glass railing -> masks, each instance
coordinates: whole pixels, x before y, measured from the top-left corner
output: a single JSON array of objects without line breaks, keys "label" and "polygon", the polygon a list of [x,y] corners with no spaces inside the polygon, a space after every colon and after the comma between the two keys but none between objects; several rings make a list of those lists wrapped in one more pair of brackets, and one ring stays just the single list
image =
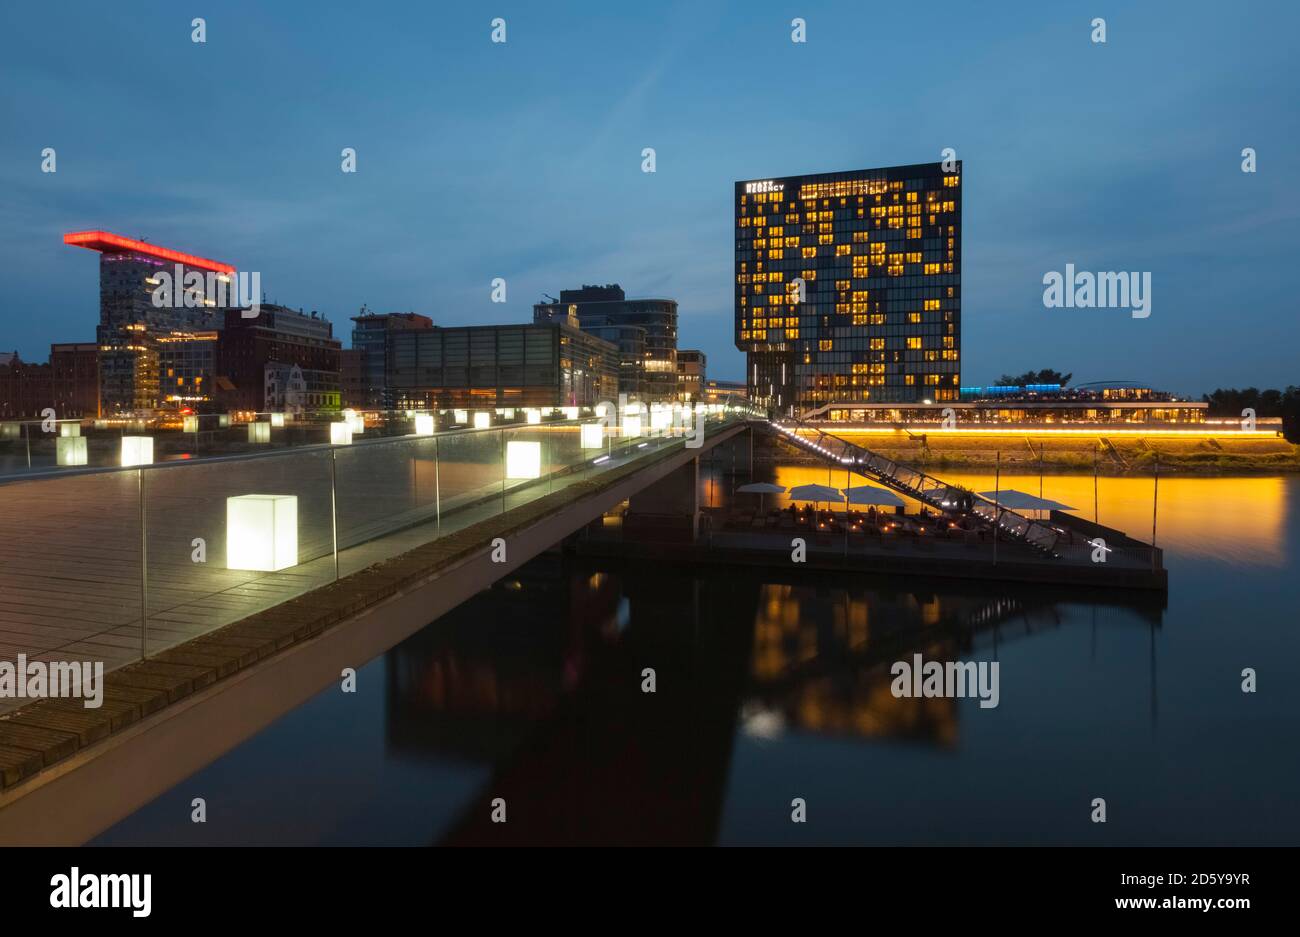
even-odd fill
[{"label": "glass railing", "polygon": [[[635,418],[557,420],[399,437],[356,438],[350,443],[114,468],[70,467],[0,480],[0,517],[5,528],[0,567],[0,661],[103,661],[106,672],[177,645],[448,534],[667,449],[699,446],[710,433],[753,416],[744,408],[726,405],[695,413],[646,410]],[[26,700],[0,699],[0,711]]]}]

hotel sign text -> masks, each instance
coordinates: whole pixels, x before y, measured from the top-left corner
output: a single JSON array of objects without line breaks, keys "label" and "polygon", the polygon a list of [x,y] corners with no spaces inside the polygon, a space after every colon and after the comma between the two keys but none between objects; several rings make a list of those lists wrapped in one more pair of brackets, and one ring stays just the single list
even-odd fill
[{"label": "hotel sign text", "polygon": [[757,193],[776,192],[783,191],[784,185],[768,180],[767,181],[751,182],[745,184],[745,190],[747,194]]}]

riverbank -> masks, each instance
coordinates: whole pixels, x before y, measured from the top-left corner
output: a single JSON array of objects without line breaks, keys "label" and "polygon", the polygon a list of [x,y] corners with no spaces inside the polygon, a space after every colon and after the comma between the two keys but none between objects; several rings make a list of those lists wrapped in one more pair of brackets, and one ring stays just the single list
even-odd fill
[{"label": "riverbank", "polygon": [[[1012,433],[976,436],[910,433],[905,431],[845,429],[824,424],[824,430],[877,453],[942,477],[943,470],[993,471],[997,464],[1005,474],[1030,474],[1097,473],[1108,476],[1152,475],[1158,462],[1162,474],[1215,476],[1300,473],[1300,448],[1279,437],[1233,438],[1230,434],[1181,438],[1175,436],[1085,435],[1063,437]],[[812,455],[770,438],[755,450],[756,460],[813,465],[825,464]]]}]

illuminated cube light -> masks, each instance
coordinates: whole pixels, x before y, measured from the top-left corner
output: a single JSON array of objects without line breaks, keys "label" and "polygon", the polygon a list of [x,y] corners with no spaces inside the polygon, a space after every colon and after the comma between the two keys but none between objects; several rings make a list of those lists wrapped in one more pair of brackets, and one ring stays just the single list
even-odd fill
[{"label": "illuminated cube light", "polygon": [[197,433],[199,430],[199,419],[197,415],[193,415],[183,417],[183,424],[182,431],[186,433]]},{"label": "illuminated cube light", "polygon": [[540,410],[534,409],[525,410],[526,416],[526,422],[529,424],[540,424],[542,420],[542,415]]},{"label": "illuminated cube light", "polygon": [[364,416],[349,408],[343,412],[345,422],[349,425],[351,435],[363,435],[365,427],[364,420]]},{"label": "illuminated cube light", "polygon": [[282,428],[285,424],[285,415],[282,413],[270,413],[270,426],[277,428]]},{"label": "illuminated cube light", "polygon": [[330,424],[330,442],[334,445],[349,445],[352,441],[352,425],[348,422],[344,421],[342,422],[335,422]]},{"label": "illuminated cube light", "polygon": [[562,411],[565,419],[570,420],[577,420],[579,413],[579,408],[575,407],[564,407]]},{"label": "illuminated cube light", "polygon": [[622,436],[629,438],[633,438],[641,435],[641,417],[639,413],[625,412],[622,421]]},{"label": "illuminated cube light", "polygon": [[289,495],[272,495],[251,494],[227,497],[226,567],[233,570],[276,571],[297,565],[297,497]]},{"label": "illuminated cube light", "polygon": [[433,435],[435,431],[435,421],[433,415],[417,413],[415,416],[415,431],[416,435]]},{"label": "illuminated cube light", "polygon": [[231,422],[231,418],[229,414],[218,414],[218,428],[228,428]]},{"label": "illuminated cube light", "polygon": [[66,422],[59,424],[60,432],[60,437],[79,437],[81,434],[81,426],[79,422]]},{"label": "illuminated cube light", "polygon": [[248,423],[248,442],[255,444],[270,443],[270,432],[271,424],[264,422]]},{"label": "illuminated cube light", "polygon": [[453,411],[454,423],[462,425],[469,423],[468,411],[464,410],[458,409]]},{"label": "illuminated cube light", "polygon": [[541,471],[541,443],[534,441],[509,441],[506,448],[506,474],[508,479],[534,479],[540,477]]},{"label": "illuminated cube light", "polygon": [[14,422],[0,424],[0,438],[7,439],[16,439],[22,436],[21,424]]},{"label": "illuminated cube light", "polygon": [[581,449],[600,449],[604,447],[603,436],[603,432],[604,428],[603,423],[586,423],[581,426]]},{"label": "illuminated cube light", "polygon": [[515,420],[515,408],[505,408],[500,411],[502,416],[506,419],[511,420]]},{"label": "illuminated cube light", "polygon": [[485,429],[490,427],[492,414],[488,412],[476,412],[474,415],[473,425],[475,429]]},{"label": "illuminated cube light", "polygon": [[88,464],[87,451],[87,438],[79,436],[61,436],[57,441],[57,464],[61,466],[82,466]]},{"label": "illuminated cube light", "polygon": [[672,410],[665,408],[658,408],[651,411],[651,428],[655,430],[667,429],[672,424]]},{"label": "illuminated cube light", "polygon": [[120,464],[125,467],[130,466],[153,464],[153,438],[148,436],[123,436],[121,440],[121,449]]},{"label": "illuminated cube light", "polygon": [[604,417],[607,410],[607,405],[603,403],[600,403],[594,406],[594,415],[598,417]]}]

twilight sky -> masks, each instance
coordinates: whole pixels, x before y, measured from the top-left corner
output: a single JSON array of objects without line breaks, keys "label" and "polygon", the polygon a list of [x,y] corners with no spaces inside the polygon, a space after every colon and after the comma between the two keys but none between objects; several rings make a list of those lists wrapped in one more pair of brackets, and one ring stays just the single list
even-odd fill
[{"label": "twilight sky", "polygon": [[[1083,380],[1135,379],[1193,395],[1220,386],[1300,384],[1300,303],[1283,287],[1300,258],[1300,56],[1291,48],[1300,29],[1300,5],[1293,2],[1009,2],[990,4],[823,2],[267,3],[196,0],[192,3],[4,3],[0,19],[0,347],[43,362],[51,341],[93,341],[98,299],[96,255],[60,243],[65,231],[98,227],[260,271],[267,300],[324,312],[347,343],[356,310],[425,312],[441,325],[527,321],[543,291],[617,281],[630,293],[680,300],[680,345],[707,351],[710,377],[740,379],[743,359],[733,346],[732,185],[735,180],[935,161],[948,146],[964,161],[963,384],[989,383],[1003,372],[1053,366]],[[1137,321],[1124,309],[1045,309],[1042,278],[1070,263],[1085,271],[1150,271],[1152,315]],[[341,148],[356,148],[359,172],[340,172]],[[508,303],[489,302],[492,278],[506,278]],[[207,44],[190,41],[192,17],[207,18]],[[490,43],[490,20],[505,17],[508,42]],[[790,42],[792,17],[807,20],[807,43]],[[58,173],[40,172],[43,147],[55,147]],[[1259,172],[1242,173],[1242,148],[1256,148]],[[1090,42],[1092,18],[1106,18],[1107,43]],[[657,150],[657,173],[641,172],[642,148]]]}]

